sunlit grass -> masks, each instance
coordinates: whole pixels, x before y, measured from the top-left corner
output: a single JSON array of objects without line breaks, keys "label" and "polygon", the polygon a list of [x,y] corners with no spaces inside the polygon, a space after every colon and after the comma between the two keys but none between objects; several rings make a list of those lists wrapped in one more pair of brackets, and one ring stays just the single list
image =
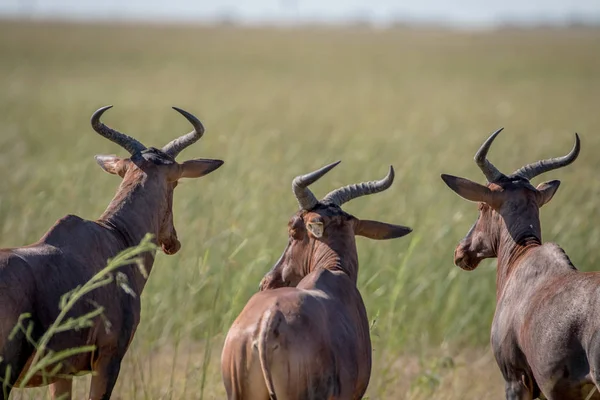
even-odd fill
[{"label": "sunlit grass", "polygon": [[[390,163],[397,169],[397,180],[388,192],[353,201],[344,208],[356,216],[412,226],[414,233],[400,240],[380,242],[357,238],[360,260],[359,286],[373,322],[374,369],[368,394],[371,399],[408,398],[503,398],[502,381],[487,346],[495,299],[494,262],[484,262],[476,272],[465,273],[452,265],[453,249],[476,218],[476,207],[450,192],[438,176],[443,172],[484,181],[472,158],[486,135],[502,125],[506,128],[489,154],[495,165],[507,172],[539,158],[565,154],[572,147],[574,131],[581,133],[583,150],[576,164],[538,179],[561,179],[563,183],[553,201],[542,210],[543,239],[558,242],[581,269],[599,269],[600,212],[596,206],[600,188],[598,150],[600,146],[600,32],[590,30],[468,33],[416,30],[370,31],[347,29],[278,30],[260,29],[87,26],[1,22],[0,31],[0,247],[23,245],[37,240],[57,219],[69,213],[92,219],[100,215],[117,189],[118,179],[102,172],[91,157],[99,153],[125,153],[93,132],[88,123],[92,111],[105,104],[115,105],[104,117],[106,123],[136,137],[148,146],[161,146],[191,128],[170,106],[177,105],[197,115],[208,129],[203,139],[180,155],[179,160],[195,157],[223,158],[227,164],[201,180],[182,181],[175,194],[174,219],[183,247],[176,256],[159,255],[144,293],[142,320],[117,385],[116,395],[129,399],[224,398],[218,362],[222,340],[233,320],[285,246],[287,221],[297,207],[290,188],[293,177],[339,159],[343,162],[313,187],[318,196],[344,184],[384,177]],[[24,398],[40,398],[39,390],[22,391]],[[87,390],[88,380],[80,378],[75,390]]]}]

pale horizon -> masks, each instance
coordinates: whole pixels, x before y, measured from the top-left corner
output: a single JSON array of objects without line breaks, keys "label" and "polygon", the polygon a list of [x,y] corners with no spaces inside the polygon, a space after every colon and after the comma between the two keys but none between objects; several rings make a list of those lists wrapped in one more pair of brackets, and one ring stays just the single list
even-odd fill
[{"label": "pale horizon", "polygon": [[461,0],[449,4],[444,0],[425,0],[401,3],[391,0],[332,0],[328,1],[308,0],[256,0],[248,1],[220,0],[211,2],[187,0],[172,0],[168,2],[157,0],[106,0],[102,2],[86,0],[3,0],[0,4],[0,17],[81,20],[103,20],[126,21],[130,20],[219,22],[224,20],[248,24],[259,23],[291,24],[298,23],[339,23],[360,21],[383,25],[393,23],[431,23],[470,27],[483,27],[509,23],[525,25],[532,24],[567,24],[575,22],[596,23],[600,22],[600,0],[554,0],[527,2],[512,0],[501,2]]}]

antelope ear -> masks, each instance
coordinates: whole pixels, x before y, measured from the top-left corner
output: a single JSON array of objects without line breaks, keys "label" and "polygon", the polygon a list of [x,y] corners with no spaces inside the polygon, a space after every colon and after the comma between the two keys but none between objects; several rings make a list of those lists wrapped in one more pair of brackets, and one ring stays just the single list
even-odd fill
[{"label": "antelope ear", "polygon": [[467,179],[445,174],[442,174],[441,177],[448,187],[464,199],[475,202],[484,202],[494,207],[496,197],[492,191],[486,186],[477,183]]},{"label": "antelope ear", "polygon": [[181,171],[180,178],[198,178],[208,174],[214,171],[223,165],[224,161],[220,160],[208,159],[197,159],[193,160],[186,161],[181,164]]},{"label": "antelope ear", "polygon": [[408,227],[369,220],[357,220],[354,227],[354,231],[355,235],[363,236],[371,239],[380,240],[399,238],[412,232],[412,229]]},{"label": "antelope ear", "polygon": [[551,200],[558,189],[560,185],[560,180],[554,180],[546,182],[539,184],[536,189],[538,190],[537,197],[538,206],[540,207],[547,203]]},{"label": "antelope ear", "polygon": [[95,159],[98,165],[105,171],[111,174],[119,175],[120,177],[124,176],[127,170],[127,165],[124,159],[120,158],[115,155],[96,155]]},{"label": "antelope ear", "polygon": [[323,223],[321,222],[308,222],[307,227],[307,228],[311,233],[311,234],[317,238],[321,238],[323,236],[324,228]]}]

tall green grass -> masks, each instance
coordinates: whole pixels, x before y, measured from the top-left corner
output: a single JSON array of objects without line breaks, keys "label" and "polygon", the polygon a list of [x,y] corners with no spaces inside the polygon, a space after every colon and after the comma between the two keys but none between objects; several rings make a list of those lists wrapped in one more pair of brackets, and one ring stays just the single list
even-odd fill
[{"label": "tall green grass", "polygon": [[[293,29],[249,29],[149,26],[36,24],[0,22],[0,247],[23,245],[37,240],[57,219],[69,213],[92,219],[101,214],[117,188],[118,178],[103,173],[93,162],[93,154],[125,152],[91,131],[88,116],[101,105],[114,104],[103,120],[150,146],[161,146],[191,128],[170,106],[177,105],[197,115],[208,128],[204,137],[178,157],[182,160],[195,157],[223,158],[227,163],[218,171],[200,180],[182,181],[175,194],[174,219],[183,247],[176,256],[159,255],[144,293],[142,321],[120,377],[116,393],[124,399],[224,398],[218,362],[223,335],[286,244],[286,223],[297,207],[290,189],[293,177],[339,159],[344,161],[312,188],[318,196],[344,184],[383,177],[391,163],[397,170],[397,180],[389,191],[350,202],[344,209],[356,216],[412,226],[415,232],[403,239],[381,242],[357,238],[360,261],[359,286],[372,322],[374,369],[368,394],[371,399],[402,398],[502,398],[501,377],[486,349],[495,300],[495,263],[489,260],[469,274],[452,265],[453,249],[476,218],[476,207],[455,196],[438,177],[441,172],[484,180],[472,159],[476,149],[493,129],[506,127],[489,154],[495,165],[508,172],[536,159],[564,154],[572,147],[574,131],[581,133],[583,150],[577,163],[538,179],[560,179],[564,182],[552,202],[542,209],[543,239],[560,243],[581,270],[600,269],[598,214],[600,126],[600,30],[545,30],[480,32],[476,33],[429,30]],[[39,399],[40,392],[33,390],[21,395]],[[77,390],[87,387],[83,378]]]}]

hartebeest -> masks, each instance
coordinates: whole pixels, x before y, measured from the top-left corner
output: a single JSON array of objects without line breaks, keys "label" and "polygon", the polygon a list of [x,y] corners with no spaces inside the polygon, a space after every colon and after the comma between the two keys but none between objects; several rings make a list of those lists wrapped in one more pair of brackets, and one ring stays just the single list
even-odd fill
[{"label": "hartebeest", "polygon": [[410,228],[373,221],[358,219],[342,210],[341,205],[355,198],[382,191],[390,187],[394,178],[393,167],[384,179],[345,187],[332,191],[319,202],[308,187],[340,162],[336,162],[306,175],[294,178],[292,187],[301,208],[288,223],[289,242],[281,257],[260,282],[260,291],[251,298],[228,332],[222,355],[222,375],[229,400],[359,400],[366,391],[371,371],[371,345],[366,310],[357,286],[358,259],[354,235],[359,235],[374,239],[389,239],[401,237],[411,232]]},{"label": "hartebeest", "polygon": [[497,257],[497,304],[491,331],[491,346],[505,381],[506,398],[511,400],[536,398],[543,393],[548,400],[584,399],[586,390],[600,384],[600,273],[579,273],[562,249],[554,243],[542,243],[539,208],[550,201],[561,183],[555,180],[532,186],[529,180],[543,173],[571,164],[578,156],[580,149],[579,138],[576,133],[574,147],[566,156],[540,161],[527,165],[508,175],[503,174],[487,160],[487,153],[493,141],[501,130],[497,130],[487,139],[476,154],[475,160],[489,182],[484,186],[465,179],[442,174],[443,181],[462,198],[479,203],[479,216],[474,225],[457,247],[454,256],[455,264],[465,270],[474,270],[483,259]]},{"label": "hartebeest", "polygon": [[[33,357],[34,348],[21,332],[9,341],[9,334],[22,314],[29,313],[33,324],[33,336],[36,341],[58,315],[61,296],[88,280],[97,272],[106,266],[107,260],[127,248],[137,245],[147,233],[152,233],[166,254],[175,254],[181,247],[173,224],[172,205],[173,193],[179,178],[198,178],[215,170],[223,164],[221,160],[198,159],[177,163],[174,158],[184,149],[202,137],[204,128],[198,119],[186,111],[176,108],[194,127],[193,131],[170,142],[161,149],[147,148],[137,140],[108,127],[99,120],[109,106],[96,110],[91,119],[92,127],[96,132],[127,150],[132,156],[124,159],[113,155],[97,155],[96,162],[107,172],[121,176],[123,180],[115,196],[104,213],[95,221],[85,220],[71,214],[59,220],[38,242],[26,247],[0,249],[0,378],[9,380],[2,385],[7,389],[2,396],[6,400],[10,391],[10,386],[19,382]],[[116,285],[107,285],[92,292],[73,310],[73,316],[89,312],[99,305],[104,307],[104,315],[96,319],[94,327],[58,333],[49,343],[48,348],[57,351],[87,345],[96,345],[94,353],[84,353],[62,361],[62,368],[54,371],[55,375],[48,383],[38,375],[28,383],[29,387],[50,383],[53,397],[71,398],[72,380],[68,376],[87,371],[94,371],[89,398],[93,400],[109,399],[117,378],[121,363],[140,320],[140,298],[146,279],[134,264],[120,269],[127,277],[135,297],[126,293]],[[152,269],[154,254],[145,254],[143,263],[147,273]]]}]

